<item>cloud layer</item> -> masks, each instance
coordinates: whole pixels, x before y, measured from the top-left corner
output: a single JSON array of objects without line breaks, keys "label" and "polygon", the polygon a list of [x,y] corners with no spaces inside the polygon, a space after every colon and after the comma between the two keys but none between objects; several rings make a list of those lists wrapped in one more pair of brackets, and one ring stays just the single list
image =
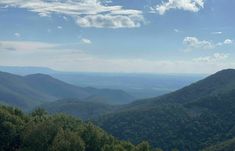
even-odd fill
[{"label": "cloud layer", "polygon": [[165,14],[168,11],[174,9],[189,11],[193,12],[197,12],[202,8],[204,8],[204,0],[169,0],[166,2],[162,2],[162,4],[158,5],[157,5],[154,7],[152,7],[152,11],[155,12],[159,13],[161,15]]},{"label": "cloud layer", "polygon": [[92,41],[86,38],[82,38],[81,41],[82,44],[92,44]]},{"label": "cloud layer", "polygon": [[193,59],[194,61],[199,62],[203,62],[210,63],[219,61],[226,60],[229,56],[229,54],[219,53],[215,53],[211,56],[201,57]]},{"label": "cloud layer", "polygon": [[196,37],[185,37],[183,41],[183,44],[187,46],[188,49],[198,49],[196,48],[203,49],[211,49],[215,48],[215,46],[212,42],[204,40],[200,40]]},{"label": "cloud layer", "polygon": [[202,49],[204,50],[213,49],[220,46],[233,44],[233,40],[229,39],[226,39],[222,42],[214,43],[211,41],[204,40],[200,40],[196,37],[185,37],[183,41],[183,44],[187,47],[186,49],[187,51],[195,49]]},{"label": "cloud layer", "polygon": [[229,63],[225,61],[229,56],[229,54],[215,53],[211,56],[201,57],[189,60],[166,60],[162,59],[156,60],[151,60],[140,58],[104,58],[93,55],[81,50],[72,48],[70,49],[66,47],[66,48],[58,44],[53,44],[40,42],[20,41],[0,41],[0,55],[1,65],[16,66],[29,66],[27,65],[36,66],[44,66],[49,67],[60,70],[74,71],[97,72],[132,72],[169,73],[209,73],[217,71],[224,68],[228,68],[235,67],[235,63],[231,62]]},{"label": "cloud layer", "polygon": [[108,0],[107,2],[99,0],[49,0],[51,1],[43,0],[1,0],[0,5],[4,5],[12,7],[23,8],[33,12],[37,13],[41,16],[48,16],[52,14],[63,14],[71,17],[75,19],[77,24],[82,27],[110,28],[131,28],[140,27],[144,22],[144,18],[142,14],[142,11],[133,9],[126,9],[121,6],[115,5],[116,6],[109,5]]}]

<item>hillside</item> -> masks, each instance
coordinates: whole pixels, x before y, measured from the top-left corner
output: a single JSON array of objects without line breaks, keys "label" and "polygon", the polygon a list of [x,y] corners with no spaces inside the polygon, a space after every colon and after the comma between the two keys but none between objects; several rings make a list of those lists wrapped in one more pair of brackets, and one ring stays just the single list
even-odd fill
[{"label": "hillside", "polygon": [[235,89],[235,70],[233,69],[227,69],[218,72],[204,79],[194,83],[181,89],[175,91],[158,97],[148,99],[144,99],[135,101],[126,107],[130,109],[150,107],[156,106],[164,104],[184,104],[188,103],[193,102],[199,99],[207,96],[211,96],[219,94],[223,94],[225,92]]},{"label": "hillside", "polygon": [[235,115],[235,87],[234,83],[235,79],[235,70],[230,69],[221,71],[207,78],[182,89],[167,95],[161,97],[145,100],[135,102],[126,106],[114,113],[109,114],[99,119],[98,122],[101,127],[118,138],[132,141],[132,142],[137,143],[144,139],[148,140],[154,147],[159,147],[165,150],[170,150],[173,148],[177,148],[180,150],[196,151],[230,138],[235,137]]},{"label": "hillside", "polygon": [[0,71],[14,74],[21,75],[26,75],[39,73],[48,74],[52,74],[58,72],[54,70],[46,67],[38,67],[22,66],[1,66],[0,64]]},{"label": "hillside", "polygon": [[47,114],[41,109],[36,110],[30,115],[26,115],[20,111],[20,110],[8,107],[0,106],[0,150],[3,151],[45,151],[153,151],[147,142],[143,142],[137,145],[136,146],[126,141],[121,141],[108,134],[101,129],[90,123],[84,123],[78,119],[63,115],[57,115],[51,116]]},{"label": "hillside", "polygon": [[78,117],[84,120],[93,119],[94,119],[104,114],[106,114],[110,112],[114,112],[118,107],[119,106],[113,106],[102,103],[96,102],[81,101],[77,99],[62,99],[64,100],[60,100],[53,102],[44,104],[41,106],[40,107],[53,114],[58,113],[63,113],[77,117]]},{"label": "hillside", "polygon": [[6,104],[19,107],[22,109],[30,109],[43,103],[55,101],[59,99],[70,98],[77,98],[83,100],[89,100],[95,102],[97,101],[101,103],[103,99],[105,103],[112,104],[118,104],[127,103],[133,100],[133,97],[129,95],[125,92],[120,90],[112,90],[89,88],[85,88],[72,85],[56,79],[48,75],[42,74],[36,74],[25,76],[20,76],[3,72],[0,72],[0,99],[2,104]]}]

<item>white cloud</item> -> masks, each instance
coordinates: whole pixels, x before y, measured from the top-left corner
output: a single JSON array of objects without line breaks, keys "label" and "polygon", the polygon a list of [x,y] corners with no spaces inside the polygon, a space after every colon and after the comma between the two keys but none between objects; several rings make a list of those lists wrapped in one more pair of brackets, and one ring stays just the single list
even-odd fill
[{"label": "white cloud", "polygon": [[185,37],[183,41],[183,44],[186,45],[188,50],[195,49],[211,49],[215,48],[215,46],[212,42],[204,40],[200,40],[196,37]]},{"label": "white cloud", "polygon": [[133,9],[126,9],[121,6],[117,5],[112,6],[110,2],[105,4],[105,1],[95,0],[69,0],[65,1],[59,0],[49,0],[51,1],[43,0],[1,0],[0,5],[7,5],[11,7],[15,7],[27,9],[27,10],[38,13],[41,16],[48,16],[52,14],[61,14],[65,15],[70,16],[75,19],[79,26],[84,27],[112,28],[131,28],[138,27],[145,22],[143,16],[142,11]]},{"label": "white cloud", "polygon": [[226,39],[224,42],[224,44],[228,45],[233,43],[233,40],[229,39]]},{"label": "white cloud", "polygon": [[176,9],[188,11],[194,12],[198,12],[201,8],[204,8],[204,0],[168,0],[165,2],[161,2],[163,3],[159,5],[155,5],[157,6],[151,8],[152,12],[156,12],[160,14],[161,15],[165,14],[168,11],[172,9]]},{"label": "white cloud", "polygon": [[46,43],[42,42],[24,41],[0,41],[0,51],[20,51],[24,52],[35,51],[41,51],[47,49],[49,49],[57,47],[57,45],[53,44]]},{"label": "white cloud", "polygon": [[14,36],[18,38],[22,36],[21,35],[20,33],[14,33]]},{"label": "white cloud", "polygon": [[81,26],[82,27],[86,27],[107,28],[131,28],[140,27],[141,25],[141,20],[144,19],[139,16],[131,15],[127,16],[119,15],[112,15],[108,14],[104,15],[98,14],[100,15],[88,15],[84,17],[78,17],[77,20],[77,24]]},{"label": "white cloud", "polygon": [[84,38],[82,38],[81,41],[83,44],[92,44],[92,41],[88,39]]},{"label": "white cloud", "polygon": [[63,29],[63,27],[61,26],[57,26],[57,29]]},{"label": "white cloud", "polygon": [[204,50],[213,49],[220,46],[232,44],[233,42],[233,40],[229,39],[224,40],[224,42],[213,43],[212,41],[202,40],[200,40],[196,37],[185,37],[183,41],[183,44],[187,47],[186,50],[187,51],[189,51],[193,49],[202,49]]},{"label": "white cloud", "polygon": [[219,53],[215,53],[211,56],[201,57],[193,59],[194,61],[199,62],[205,62],[209,63],[214,62],[225,60],[229,57],[229,54]]}]

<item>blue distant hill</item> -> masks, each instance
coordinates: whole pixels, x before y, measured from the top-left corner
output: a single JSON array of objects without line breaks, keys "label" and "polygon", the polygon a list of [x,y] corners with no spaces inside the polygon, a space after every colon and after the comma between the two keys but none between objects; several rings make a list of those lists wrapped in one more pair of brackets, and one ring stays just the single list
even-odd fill
[{"label": "blue distant hill", "polygon": [[93,87],[103,89],[119,89],[123,90],[127,92],[131,95],[138,99],[153,97],[165,94],[174,91],[183,87],[199,80],[203,79],[207,75],[193,74],[162,74],[126,73],[96,73],[74,72],[63,72],[54,70],[49,68],[39,67],[18,67],[0,66],[0,71],[3,71],[15,74],[24,75],[40,73],[44,74],[48,74],[58,79],[74,85],[85,87]]}]

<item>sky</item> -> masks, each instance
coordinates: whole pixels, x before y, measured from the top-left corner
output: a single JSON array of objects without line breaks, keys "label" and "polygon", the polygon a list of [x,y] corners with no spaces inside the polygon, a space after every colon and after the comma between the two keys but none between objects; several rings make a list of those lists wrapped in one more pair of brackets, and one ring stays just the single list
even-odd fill
[{"label": "sky", "polygon": [[225,68],[235,68],[235,21],[234,17],[235,11],[235,0],[0,0],[0,66],[34,66],[47,67],[58,70],[65,71],[88,72],[113,72],[136,73],[212,73]]}]

